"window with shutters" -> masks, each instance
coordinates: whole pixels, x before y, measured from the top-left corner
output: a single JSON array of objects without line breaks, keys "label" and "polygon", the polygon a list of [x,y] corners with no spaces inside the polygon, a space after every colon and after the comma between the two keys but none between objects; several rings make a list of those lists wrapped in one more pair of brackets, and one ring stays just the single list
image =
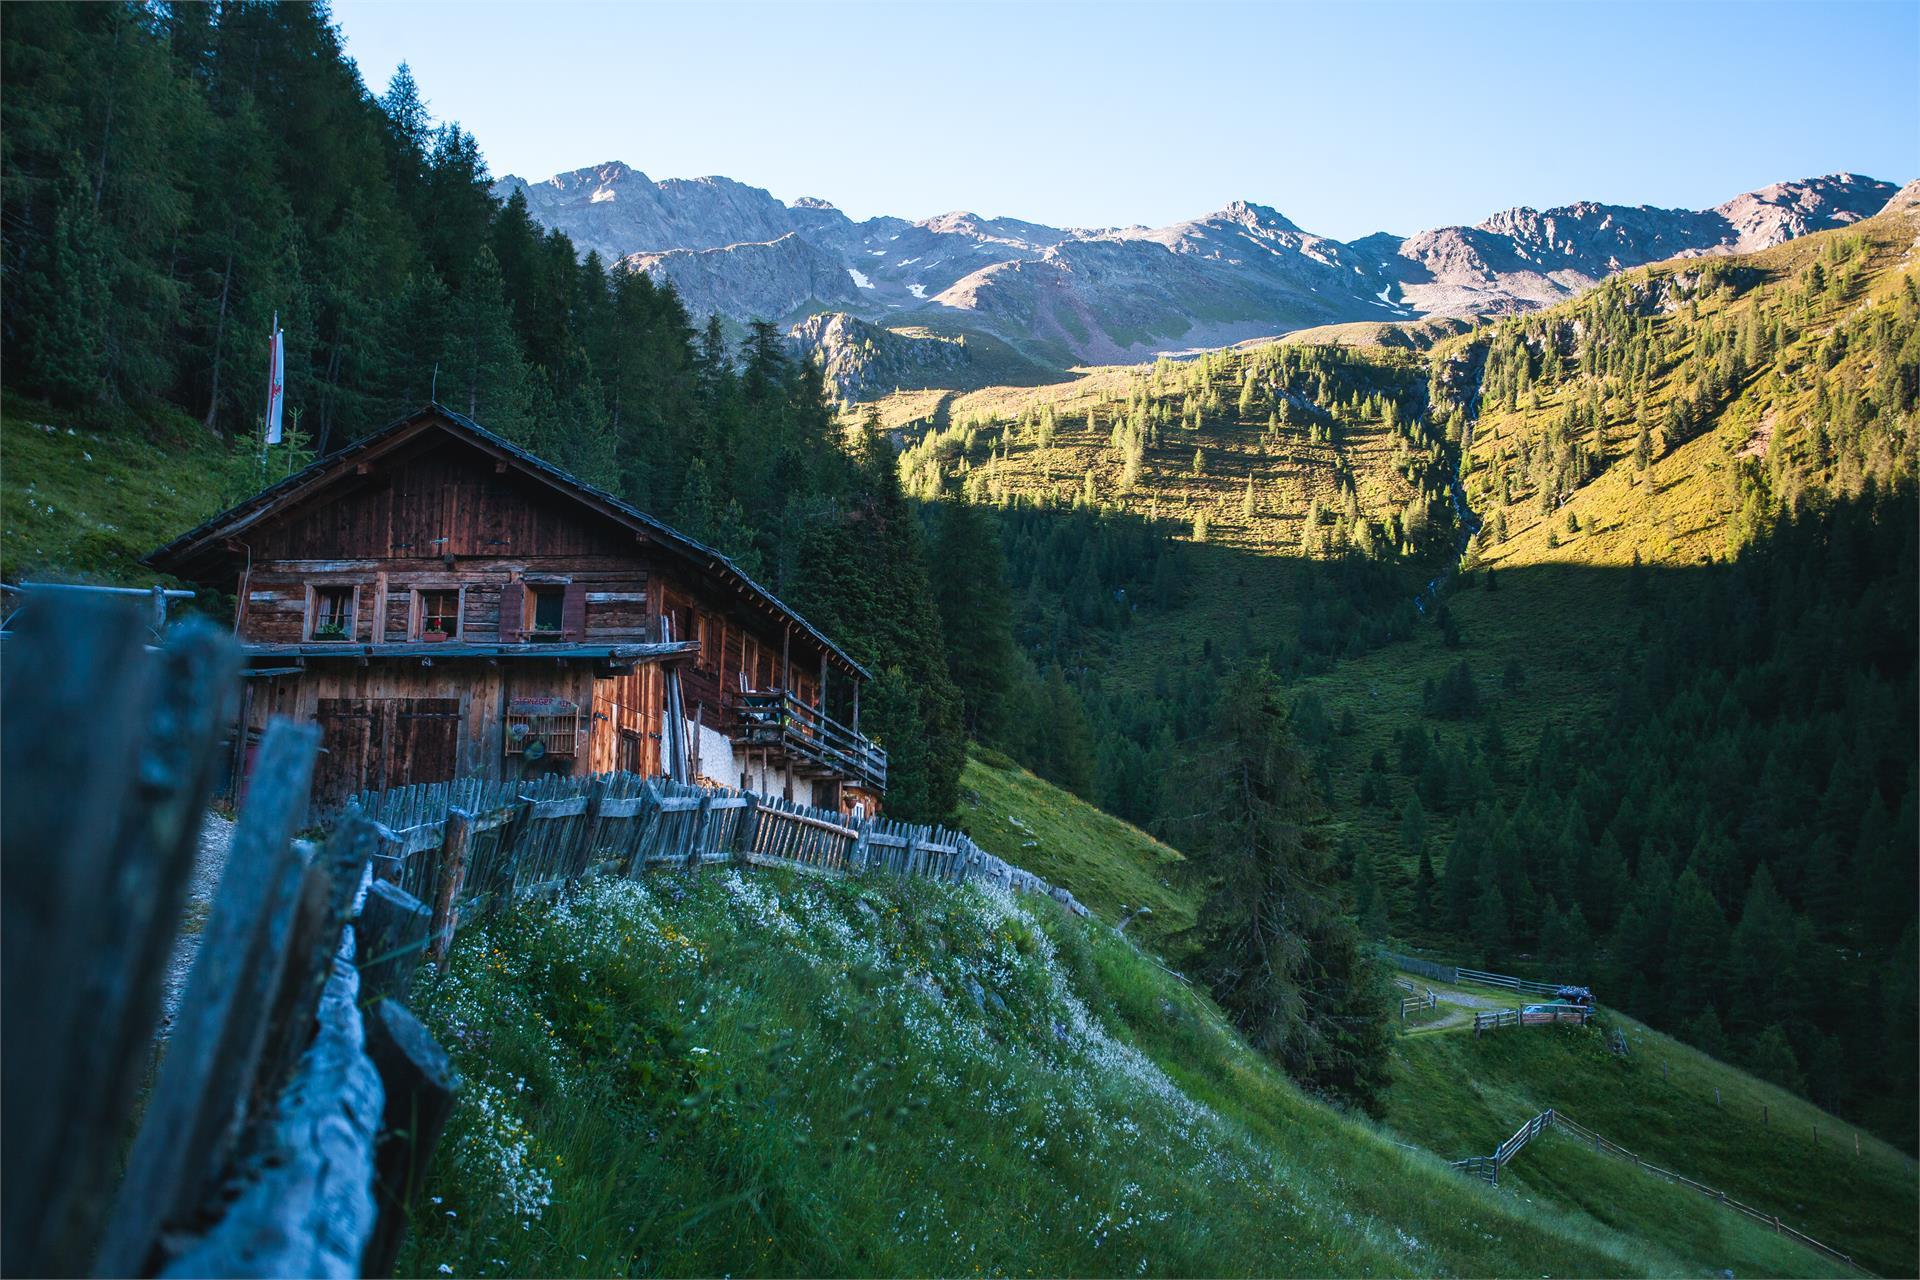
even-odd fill
[{"label": "window with shutters", "polygon": [[538,585],[529,587],[526,610],[528,638],[534,640],[561,639],[565,630],[564,614],[565,587],[561,585]]}]

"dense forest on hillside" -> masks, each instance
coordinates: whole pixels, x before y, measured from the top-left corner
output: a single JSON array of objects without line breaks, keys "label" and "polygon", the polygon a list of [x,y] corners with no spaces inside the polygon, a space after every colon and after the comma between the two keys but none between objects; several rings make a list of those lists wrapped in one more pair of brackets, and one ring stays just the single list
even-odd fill
[{"label": "dense forest on hillside", "polygon": [[530,220],[523,200],[494,201],[477,141],[454,124],[437,124],[404,66],[383,98],[369,96],[321,5],[240,2],[220,5],[46,4],[10,10],[0,42],[7,125],[0,139],[0,262],[9,281],[0,318],[7,392],[157,440],[211,432],[245,459],[257,448],[266,337],[276,314],[287,333],[287,400],[301,448],[323,452],[434,398],[721,548],[824,625],[879,673],[863,722],[894,751],[893,809],[904,817],[941,818],[951,813],[965,744],[929,588],[919,527],[904,504],[888,451],[841,436],[814,367],[794,362],[772,326],[756,326],[736,350],[713,324],[698,330],[672,292],[639,273],[616,272]]},{"label": "dense forest on hillside", "polygon": [[[975,416],[923,433],[908,454],[909,486],[964,494],[999,511],[1016,636],[1047,713],[1041,729],[1007,725],[1000,743],[1048,777],[1182,844],[1193,803],[1186,784],[1217,730],[1211,711],[1237,667],[1262,660],[1290,684],[1290,733],[1310,753],[1351,880],[1351,911],[1374,937],[1415,938],[1463,958],[1588,975],[1622,1006],[1911,1145],[1913,1131],[1915,826],[1914,404],[1920,384],[1920,291],[1903,256],[1912,227],[1892,216],[1743,259],[1684,264],[1623,277],[1575,303],[1482,329],[1437,348],[1417,395],[1395,361],[1360,352],[1218,353],[1171,377],[1166,366],[1064,409],[1038,398],[997,422]],[[1557,573],[1554,560],[1617,565],[1631,608],[1605,620],[1583,689],[1612,710],[1515,726],[1499,710],[1525,690],[1530,653],[1553,643],[1551,616],[1506,618],[1492,637],[1457,624],[1468,587],[1478,616],[1500,611],[1499,580],[1522,572],[1560,608],[1581,609],[1582,575]],[[1416,484],[1401,521],[1329,518],[1304,465],[1288,491],[1305,535],[1262,526],[1261,452],[1226,448],[1306,422],[1306,445],[1391,428],[1400,455],[1331,456],[1336,497]],[[1323,696],[1320,674],[1426,625],[1450,655],[1370,760],[1353,745],[1356,718],[1381,720],[1381,708]],[[1327,396],[1323,413],[1261,414],[1259,370],[1335,362],[1344,379],[1286,389]],[[1447,449],[1465,454],[1466,572],[1424,595],[1425,572],[1448,560]],[[1194,407],[1222,410],[1224,432],[1196,447]],[[1261,599],[1285,600],[1263,614],[1218,598],[1221,583]],[[1153,447],[1144,484],[1129,445],[1140,422]],[[1201,487],[1215,456],[1233,467],[1231,484]],[[1199,389],[1159,410],[1146,388]],[[1251,414],[1225,409],[1235,385]]]}]

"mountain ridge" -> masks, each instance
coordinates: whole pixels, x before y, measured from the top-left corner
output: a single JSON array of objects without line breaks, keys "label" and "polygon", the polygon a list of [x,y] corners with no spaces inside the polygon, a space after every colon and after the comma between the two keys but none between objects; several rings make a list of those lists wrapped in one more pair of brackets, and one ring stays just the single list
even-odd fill
[{"label": "mountain ridge", "polygon": [[1700,211],[1585,201],[1542,209],[1513,205],[1468,226],[1444,226],[1401,237],[1382,231],[1347,242],[1306,231],[1272,206],[1240,198],[1209,214],[1159,227],[1067,228],[959,209],[916,220],[884,215],[858,221],[818,196],[784,203],[766,190],[725,176],[657,180],[623,162],[611,161],[533,181],[511,174],[494,184],[495,194],[523,198],[533,219],[567,233],[580,249],[672,281],[696,318],[712,313],[738,323],[759,317],[791,326],[816,311],[842,309],[865,322],[921,324],[993,334],[1054,365],[1121,361],[1343,322],[1499,314],[1551,305],[1626,269],[1671,258],[1749,252],[1876,214],[1897,194],[1895,184],[1847,172],[1769,184]]}]

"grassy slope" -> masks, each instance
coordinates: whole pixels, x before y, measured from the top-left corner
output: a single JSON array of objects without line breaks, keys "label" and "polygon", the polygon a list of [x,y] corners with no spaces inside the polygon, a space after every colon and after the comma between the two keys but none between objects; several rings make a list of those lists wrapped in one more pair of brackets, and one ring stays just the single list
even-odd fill
[{"label": "grassy slope", "polygon": [[1691,1274],[1718,1264],[1710,1256],[1672,1252],[1477,1183],[1303,1097],[1223,1027],[1214,1008],[1097,921],[1075,921],[1049,904],[899,882],[713,873],[594,885],[572,903],[474,927],[463,933],[450,973],[415,998],[468,1077],[467,1091],[427,1191],[435,1197],[400,1265],[406,1273],[505,1274]]},{"label": "grassy slope", "polygon": [[1111,921],[1127,909],[1146,906],[1152,911],[1129,928],[1156,952],[1178,963],[1191,945],[1180,936],[1195,923],[1195,904],[1183,878],[1183,859],[1176,850],[1041,779],[994,751],[975,747],[962,776],[961,824],[983,848],[1071,890],[1082,902]]},{"label": "grassy slope", "polygon": [[[1810,448],[1820,347],[1836,328],[1860,323],[1872,309],[1890,307],[1906,281],[1919,270],[1912,252],[1920,215],[1897,212],[1730,260],[1758,277],[1739,297],[1711,297],[1696,306],[1700,319],[1727,321],[1793,311],[1785,297],[1801,272],[1844,240],[1861,244],[1860,279],[1850,292],[1831,291],[1819,299],[1795,340],[1772,357],[1717,414],[1711,427],[1657,460],[1645,475],[1637,474],[1631,458],[1639,422],[1624,396],[1609,400],[1604,437],[1611,463],[1550,516],[1541,515],[1531,490],[1521,487],[1506,507],[1509,541],[1486,549],[1485,561],[1500,565],[1548,563],[1628,564],[1637,556],[1646,563],[1684,564],[1738,553],[1728,524],[1734,501],[1730,473],[1737,457],[1779,449],[1800,453]],[[1590,393],[1592,381],[1569,378],[1539,386],[1540,403],[1482,410],[1470,451],[1468,487],[1473,507],[1491,522],[1498,506],[1490,480],[1517,440],[1537,438],[1543,426]],[[1879,374],[1870,357],[1852,348],[1824,375],[1830,386],[1871,381]],[[1629,272],[1621,282],[1646,288],[1698,269],[1699,262],[1682,260]],[[1684,375],[1671,372],[1650,388],[1647,410],[1657,421],[1684,386]],[[1657,332],[1674,332],[1677,316],[1663,313],[1653,320]],[[1444,359],[1473,337],[1439,345],[1433,355]],[[1582,305],[1575,300],[1545,314],[1577,317]],[[1577,515],[1583,532],[1568,533],[1567,514]],[[1681,344],[1674,353],[1684,357],[1692,348]],[[1548,545],[1549,527],[1559,545]]]},{"label": "grassy slope", "polygon": [[0,417],[0,572],[9,580],[36,575],[150,586],[155,575],[138,565],[139,558],[220,509],[221,480],[230,458],[227,449],[182,419],[170,418],[154,424],[104,423],[98,414],[62,414],[34,404],[8,400]]},{"label": "grassy slope", "polygon": [[[1720,1189],[1845,1252],[1884,1276],[1912,1275],[1920,1265],[1915,1170],[1912,1159],[1862,1132],[1856,1158],[1853,1129],[1795,1097],[1609,1010],[1605,1021],[1625,1029],[1632,1051],[1624,1060],[1607,1051],[1600,1030],[1530,1028],[1482,1036],[1453,1031],[1402,1038],[1398,1043],[1388,1124],[1422,1146],[1459,1155],[1487,1153],[1530,1116],[1550,1106],[1656,1164]],[[1793,1260],[1776,1254],[1777,1238],[1699,1197],[1593,1153],[1564,1136],[1528,1147],[1501,1177],[1521,1194],[1628,1225],[1677,1252],[1712,1258],[1718,1249],[1737,1274],[1770,1273]]]}]

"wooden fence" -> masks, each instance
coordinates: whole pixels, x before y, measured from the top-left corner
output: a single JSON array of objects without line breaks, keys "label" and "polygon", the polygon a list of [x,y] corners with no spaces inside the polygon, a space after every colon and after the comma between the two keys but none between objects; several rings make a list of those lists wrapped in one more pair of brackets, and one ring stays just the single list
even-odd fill
[{"label": "wooden fence", "polygon": [[1777,1215],[1766,1213],[1733,1199],[1724,1191],[1713,1188],[1646,1161],[1627,1149],[1557,1112],[1550,1112],[1555,1127],[1590,1147],[1597,1153],[1616,1157],[1629,1162],[1640,1171],[1695,1191],[1716,1203],[1762,1224],[1828,1259],[1839,1263],[1855,1274],[1862,1275],[1872,1274],[1853,1260],[1850,1256],[1783,1223]]},{"label": "wooden fence", "polygon": [[1475,1012],[1473,1029],[1476,1036],[1485,1031],[1508,1026],[1539,1025],[1551,1025],[1568,1022],[1583,1026],[1592,1019],[1592,1011],[1584,1007],[1567,1004],[1556,1004],[1547,1006]]},{"label": "wooden fence", "polygon": [[35,604],[7,640],[0,706],[9,730],[0,751],[0,912],[0,1034],[10,1047],[0,1098],[6,1141],[0,1152],[0,1273],[27,1275],[350,1275],[390,1270],[412,1187],[437,1137],[454,1082],[445,1056],[372,972],[380,958],[350,922],[377,838],[373,822],[348,813],[323,847],[293,838],[306,810],[319,730],[283,720],[266,733],[172,1029],[135,1133],[131,1130],[142,1081],[151,1069],[162,991],[238,686],[239,649],[219,628],[187,623],[152,648],[143,609],[112,593],[63,592]]},{"label": "wooden fence", "polygon": [[1410,1012],[1430,1010],[1436,1007],[1437,998],[1432,989],[1428,988],[1421,992],[1402,997],[1400,1004],[1400,1017],[1404,1021]]},{"label": "wooden fence", "polygon": [[615,773],[575,777],[555,776],[522,783],[465,780],[360,794],[352,805],[379,824],[376,876],[433,908],[433,950],[442,952],[458,923],[512,899],[552,892],[592,875],[638,876],[646,870],[720,863],[801,868],[827,874],[882,872],[955,884],[973,881],[1049,896],[1077,915],[1088,911],[1069,893],[982,850],[967,836],[939,826],[909,825],[884,818],[852,819],[838,813],[754,793],[695,786],[657,777]]},{"label": "wooden fence", "polygon": [[1846,1254],[1783,1223],[1777,1215],[1768,1214],[1731,1198],[1727,1193],[1642,1160],[1639,1156],[1571,1119],[1551,1107],[1528,1120],[1496,1149],[1492,1156],[1476,1156],[1450,1162],[1454,1168],[1497,1184],[1499,1171],[1535,1139],[1549,1129],[1557,1129],[1599,1153],[1628,1161],[1641,1171],[1698,1192],[1711,1201],[1751,1219],[1862,1276],[1872,1275]]},{"label": "wooden fence", "polygon": [[1524,993],[1551,995],[1557,994],[1565,984],[1541,982],[1501,974],[1456,967],[1454,981],[1499,988]]},{"label": "wooden fence", "polygon": [[1458,981],[1458,969],[1454,966],[1384,951],[1379,953],[1380,959],[1396,968],[1441,982],[1454,983]]},{"label": "wooden fence", "polygon": [[1550,995],[1557,994],[1564,984],[1536,981],[1508,975],[1449,965],[1396,953],[1381,951],[1378,958],[1398,969],[1450,984],[1468,984],[1488,986],[1520,993]]}]

